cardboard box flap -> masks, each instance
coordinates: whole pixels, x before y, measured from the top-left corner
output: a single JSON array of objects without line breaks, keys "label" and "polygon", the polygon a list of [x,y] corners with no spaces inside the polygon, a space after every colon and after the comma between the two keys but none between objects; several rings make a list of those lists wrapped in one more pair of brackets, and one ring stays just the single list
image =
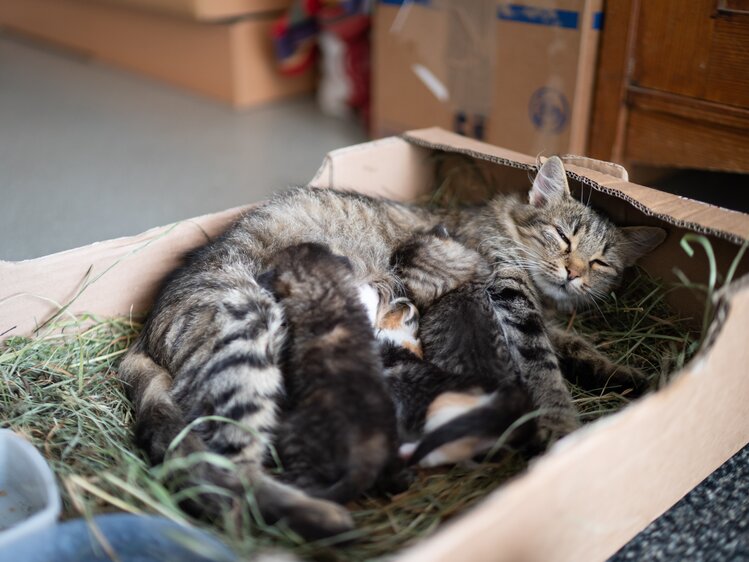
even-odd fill
[{"label": "cardboard box flap", "polygon": [[597,171],[607,175],[615,177],[627,182],[629,179],[627,170],[621,165],[614,163],[583,156],[573,155],[562,155],[561,158],[566,165],[572,165],[582,167],[592,171]]},{"label": "cardboard box flap", "polygon": [[749,424],[737,421],[746,411],[746,398],[749,394],[749,380],[738,366],[749,363],[749,348],[744,344],[746,320],[749,316],[749,277],[745,277],[727,290],[719,307],[719,322],[714,326],[713,345],[693,359],[684,371],[666,388],[641,399],[619,412],[591,424],[560,441],[554,448],[531,465],[530,469],[489,496],[483,503],[433,537],[400,556],[400,562],[469,560],[473,562],[606,560],[612,554],[749,442]]},{"label": "cardboard box flap", "polygon": [[[568,176],[596,190],[625,201],[645,214],[681,228],[715,236],[740,245],[749,238],[749,215],[724,209],[628,182],[602,172],[568,164]],[[429,128],[407,132],[403,135],[404,139],[426,148],[466,154],[479,159],[528,170],[536,169],[535,159],[513,151],[497,147],[438,128]]]},{"label": "cardboard box flap", "polygon": [[397,137],[390,137],[383,139],[332,151],[326,156],[321,166],[309,184],[314,187],[334,188],[341,190],[354,189],[358,192],[403,201],[413,200],[427,190],[432,177],[431,167],[428,158],[429,151]]},{"label": "cardboard box flap", "polygon": [[218,234],[247,207],[240,207],[152,229],[138,235],[101,242],[35,259],[17,262],[0,261],[0,340],[17,335],[28,336],[63,310],[113,316],[130,313],[141,314],[149,308],[162,279],[177,266],[184,253]]}]

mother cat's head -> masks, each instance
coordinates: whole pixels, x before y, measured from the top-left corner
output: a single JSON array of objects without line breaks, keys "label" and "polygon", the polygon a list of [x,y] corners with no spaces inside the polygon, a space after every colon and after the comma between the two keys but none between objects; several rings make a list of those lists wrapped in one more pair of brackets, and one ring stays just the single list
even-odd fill
[{"label": "mother cat's head", "polygon": [[560,307],[567,308],[607,294],[620,281],[623,270],[657,247],[666,237],[665,230],[655,227],[617,227],[609,220],[571,196],[566,174],[561,159],[552,156],[541,166],[529,194],[529,204],[516,206],[511,212],[515,230],[513,234],[522,249],[520,259],[541,292],[555,301]]}]

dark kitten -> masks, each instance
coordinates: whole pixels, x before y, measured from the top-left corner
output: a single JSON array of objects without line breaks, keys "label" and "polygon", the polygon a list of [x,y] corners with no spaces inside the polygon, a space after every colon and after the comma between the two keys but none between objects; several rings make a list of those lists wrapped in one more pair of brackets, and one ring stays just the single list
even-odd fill
[{"label": "dark kitten", "polygon": [[[426,433],[418,447],[406,446],[401,451],[410,457],[410,462],[429,466],[469,459],[490,448],[522,416],[532,410],[532,402],[506,351],[486,289],[488,269],[479,255],[451,239],[444,227],[439,226],[429,232],[417,234],[393,254],[393,264],[410,298],[422,303],[429,303],[421,320],[421,343],[425,360],[404,346],[398,346],[386,330],[380,330],[384,360],[402,428],[412,437]],[[534,422],[524,423],[510,434],[508,443],[518,446],[530,441],[534,433]]]},{"label": "dark kitten", "polygon": [[397,435],[393,405],[382,377],[382,368],[375,339],[365,309],[360,300],[349,260],[331,253],[325,246],[318,244],[300,244],[281,251],[275,258],[272,269],[259,277],[260,284],[271,291],[283,307],[287,326],[287,337],[282,362],[287,398],[276,440],[277,452],[284,469],[281,479],[314,496],[342,503],[352,500],[373,486],[384,469],[395,462]]}]

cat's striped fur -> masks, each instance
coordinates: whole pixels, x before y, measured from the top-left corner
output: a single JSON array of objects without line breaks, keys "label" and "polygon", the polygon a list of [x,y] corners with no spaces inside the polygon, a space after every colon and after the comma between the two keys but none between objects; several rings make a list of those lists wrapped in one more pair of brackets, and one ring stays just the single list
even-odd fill
[{"label": "cat's striped fur", "polygon": [[[204,477],[235,490],[238,482],[249,482],[260,512],[268,519],[284,518],[291,527],[308,536],[333,534],[352,525],[344,509],[272,480],[261,469],[278,426],[279,407],[285,396],[279,356],[285,336],[281,306],[254,279],[284,247],[305,242],[321,242],[352,261],[355,283],[370,283],[389,301],[399,283],[390,266],[391,253],[417,230],[427,230],[443,222],[465,245],[478,250],[491,266],[492,295],[498,311],[496,316],[516,365],[530,388],[534,404],[549,411],[538,423],[550,434],[564,434],[578,426],[541,314],[542,297],[560,304],[587,299],[585,292],[612,285],[623,268],[663,239],[651,230],[624,232],[570,198],[561,161],[553,157],[541,168],[531,193],[531,206],[511,197],[499,196],[481,208],[440,212],[338,191],[301,188],[284,193],[243,216],[222,236],[186,257],[184,264],[165,282],[140,337],[121,363],[120,376],[127,386],[136,412],[135,436],[154,462],[162,461],[173,438],[195,418],[212,412],[234,419],[250,432],[230,424],[202,424],[176,447],[176,455],[203,450],[218,451],[236,462],[240,472],[230,474],[207,467],[191,472],[190,478]],[[566,255],[557,227],[579,239]],[[197,506],[211,513],[226,502],[210,497]],[[566,267],[588,283],[569,284],[563,276]],[[591,264],[599,257],[609,264],[604,268]]]}]

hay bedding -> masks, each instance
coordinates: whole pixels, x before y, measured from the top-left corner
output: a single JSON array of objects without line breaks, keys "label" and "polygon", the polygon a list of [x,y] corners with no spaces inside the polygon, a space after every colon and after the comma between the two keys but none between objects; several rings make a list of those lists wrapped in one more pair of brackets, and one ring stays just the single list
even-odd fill
[{"label": "hay bedding", "polygon": [[[131,409],[115,376],[118,362],[138,333],[141,325],[129,318],[100,319],[86,316],[55,323],[46,334],[35,338],[13,337],[0,344],[0,424],[24,435],[44,453],[61,483],[65,518],[115,511],[158,514],[173,520],[207,527],[204,523],[193,521],[177,507],[178,497],[165,486],[177,460],[151,468],[131,443]],[[468,467],[420,470],[411,489],[390,499],[365,498],[350,506],[358,528],[344,545],[337,540],[308,544],[281,528],[259,526],[251,530],[233,528],[228,518],[210,529],[242,555],[270,547],[283,547],[302,557],[329,560],[358,560],[382,557],[432,533],[443,522],[460,513],[526,466],[522,459],[512,455],[501,462],[487,462]],[[660,385],[689,358],[698,345],[698,331],[690,328],[693,324],[677,316],[663,300],[669,290],[640,270],[625,285],[624,291],[567,320],[568,328],[588,335],[617,362],[642,368],[652,379],[654,386]],[[584,423],[620,409],[628,403],[628,396],[601,389],[592,393],[570,386]]]}]

